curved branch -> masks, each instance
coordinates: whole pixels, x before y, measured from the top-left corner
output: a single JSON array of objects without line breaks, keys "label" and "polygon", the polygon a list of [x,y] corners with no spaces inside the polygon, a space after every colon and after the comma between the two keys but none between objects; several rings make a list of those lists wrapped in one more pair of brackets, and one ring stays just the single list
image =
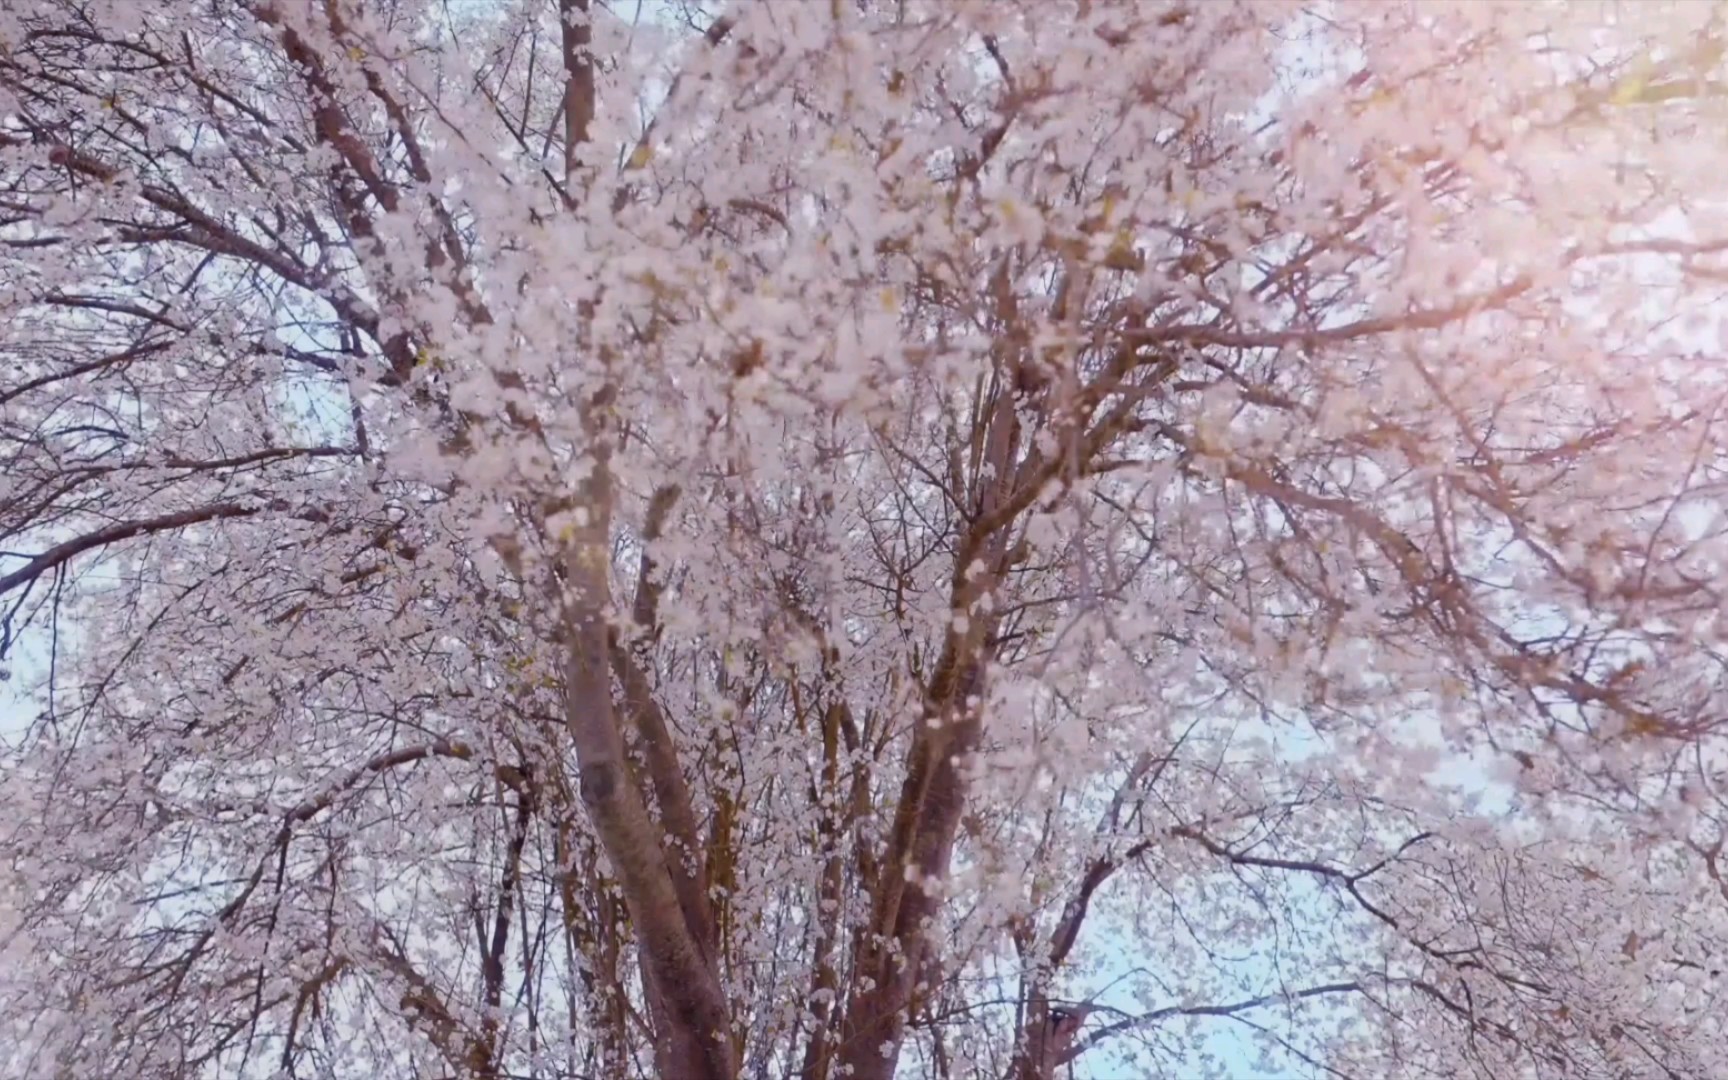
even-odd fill
[{"label": "curved branch", "polygon": [[258,513],[260,508],[225,502],[211,504],[143,520],[115,524],[63,542],[29,559],[23,567],[0,577],[0,596],[31,581],[43,573],[66,564],[85,552],[139,536],[157,533],[219,519],[249,517]]},{"label": "curved branch", "polygon": [[[1256,1009],[1327,995],[1349,993],[1367,993],[1367,988],[1359,981],[1328,984],[1261,996],[1221,1005],[1171,1006],[1117,1021],[1095,1031],[1065,1051],[1059,1060],[1059,1065],[1070,1062],[1109,1038],[1174,1017],[1222,1017]],[[1403,981],[1388,979],[1386,984],[1395,985]]]}]

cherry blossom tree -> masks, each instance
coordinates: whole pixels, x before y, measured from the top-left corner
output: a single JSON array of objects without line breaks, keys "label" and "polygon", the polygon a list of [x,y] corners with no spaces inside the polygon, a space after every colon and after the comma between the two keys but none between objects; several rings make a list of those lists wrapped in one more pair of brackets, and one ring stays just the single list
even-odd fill
[{"label": "cherry blossom tree", "polygon": [[1718,3],[1334,0],[12,0],[0,11],[0,654],[31,707],[8,727],[0,810],[0,1057],[6,1077],[947,1078],[1240,1075],[1709,1078],[1728,1075],[1723,624],[1727,27]]}]

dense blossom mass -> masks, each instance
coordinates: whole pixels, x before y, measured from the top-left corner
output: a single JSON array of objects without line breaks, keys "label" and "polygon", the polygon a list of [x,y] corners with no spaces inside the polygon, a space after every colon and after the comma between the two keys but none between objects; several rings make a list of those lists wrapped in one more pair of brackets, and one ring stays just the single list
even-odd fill
[{"label": "dense blossom mass", "polygon": [[0,656],[11,696],[0,737],[0,1077],[39,1080],[731,1078],[1009,1080],[1141,1076],[1712,1078],[1728,1077],[1728,671],[1724,670],[1728,370],[1728,11],[1715,2],[1320,0],[9,0],[0,4]]}]

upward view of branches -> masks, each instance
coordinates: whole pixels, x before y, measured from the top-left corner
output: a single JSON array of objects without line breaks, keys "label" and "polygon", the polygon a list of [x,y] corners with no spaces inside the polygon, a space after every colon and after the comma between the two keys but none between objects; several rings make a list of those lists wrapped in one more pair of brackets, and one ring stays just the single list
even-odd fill
[{"label": "upward view of branches", "polygon": [[14,0],[0,6],[0,662],[12,697],[0,700],[0,1077],[820,1080],[1260,1077],[1705,1078],[1728,1076],[1725,564],[1728,29],[1721,4],[1697,0]]}]

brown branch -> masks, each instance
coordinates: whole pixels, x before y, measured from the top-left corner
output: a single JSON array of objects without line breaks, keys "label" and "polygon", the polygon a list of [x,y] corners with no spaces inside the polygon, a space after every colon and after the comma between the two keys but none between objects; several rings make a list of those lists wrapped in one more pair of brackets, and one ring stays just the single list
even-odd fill
[{"label": "brown branch", "polygon": [[630,771],[612,697],[612,634],[606,614],[610,607],[609,561],[612,496],[608,447],[600,413],[608,398],[604,391],[584,410],[595,460],[577,495],[584,516],[560,539],[563,582],[553,583],[562,603],[565,655],[563,659],[565,722],[578,760],[580,796],[612,866],[639,942],[644,975],[663,1006],[664,1028],[656,1031],[657,1039],[669,1039],[689,1080],[731,1080],[734,1070],[729,1009],[714,965],[686,917],[675,870],[668,857],[666,831],[652,819]]},{"label": "brown branch", "polygon": [[[1095,1031],[1062,1053],[1057,1064],[1067,1064],[1109,1038],[1174,1017],[1225,1017],[1255,1009],[1295,1002],[1327,995],[1353,993],[1367,993],[1367,988],[1359,981],[1328,984],[1275,994],[1270,994],[1222,1005],[1172,1006],[1117,1021]],[[1387,979],[1388,984],[1396,985],[1400,980]]]},{"label": "brown branch", "polygon": [[839,764],[842,720],[849,709],[843,700],[837,700],[825,710],[822,723],[823,761],[819,798],[825,800],[817,825],[817,845],[826,847],[816,906],[817,934],[812,961],[812,979],[808,1000],[814,1023],[800,1071],[801,1080],[827,1080],[833,1049],[828,1023],[839,992],[839,977],[831,956],[838,939],[844,883],[844,865],[841,847],[841,824],[835,804],[839,801]]},{"label": "brown branch", "polygon": [[641,749],[662,822],[673,849],[668,865],[684,916],[697,946],[711,963],[715,958],[715,924],[708,896],[702,885],[705,875],[697,820],[671,732],[643,669],[630,649],[615,643],[609,648],[613,671],[623,689],[624,705],[641,739]]},{"label": "brown branch", "polygon": [[708,894],[703,885],[706,876],[697,820],[674,740],[663,709],[656,700],[646,670],[646,646],[657,628],[659,587],[653,579],[657,568],[647,548],[659,538],[680,491],[674,484],[658,489],[651,498],[641,537],[643,545],[632,609],[638,636],[626,645],[612,635],[609,652],[613,673],[622,688],[624,705],[641,741],[641,749],[662,822],[675,850],[668,862],[681,907],[693,938],[710,964],[717,958],[716,926]]},{"label": "brown branch", "polygon": [[[174,232],[171,238],[208,252],[242,260],[270,271],[284,281],[323,299],[341,320],[375,341],[385,350],[393,366],[400,367],[407,363],[405,337],[386,343],[379,338],[380,315],[348,287],[328,288],[325,279],[287,254],[264,247],[234,231],[175,192],[149,183],[137,187],[143,202],[182,219],[187,228]],[[47,141],[50,162],[80,175],[110,183],[117,179],[123,170],[57,141]],[[0,138],[0,145],[19,141]]]},{"label": "brown branch", "polygon": [[596,88],[592,52],[592,33],[589,0],[559,0],[558,6],[565,81],[562,108],[564,123],[564,163],[566,191],[575,194],[580,165],[579,148],[588,142],[596,108]]},{"label": "brown branch", "polygon": [[508,944],[512,905],[515,901],[523,853],[528,837],[530,822],[536,810],[536,801],[532,787],[525,785],[519,789],[516,817],[509,838],[490,937],[481,939],[484,1012],[482,1020],[481,1046],[476,1056],[483,1057],[483,1068],[476,1073],[476,1080],[495,1080],[498,1076],[498,1042],[504,977],[504,954]]},{"label": "brown branch", "polygon": [[[992,483],[978,492],[979,516],[956,549],[949,608],[961,622],[945,632],[942,650],[924,689],[922,716],[914,734],[884,858],[871,885],[872,915],[859,934],[853,973],[854,986],[842,1025],[841,1063],[853,1080],[884,1080],[892,1074],[893,1055],[884,1054],[883,1046],[899,1047],[917,981],[927,976],[927,925],[939,911],[939,898],[930,885],[946,879],[967,793],[965,762],[981,735],[981,714],[969,701],[980,693],[994,621],[973,610],[975,600],[993,585],[1005,568],[1004,527],[1014,518],[996,505],[1014,479],[1009,468],[1017,441],[1017,420],[1005,397],[990,401],[979,424]],[[973,563],[982,558],[985,572],[974,577]]]},{"label": "brown branch", "polygon": [[142,535],[148,535],[219,519],[248,517],[257,514],[261,508],[244,506],[234,503],[217,503],[142,520],[115,524],[63,542],[30,559],[19,569],[0,577],[0,596],[34,579],[44,573],[64,565],[85,552]]},{"label": "brown branch", "polygon": [[[261,3],[253,6],[253,13],[262,22],[279,31],[287,57],[302,70],[314,98],[313,113],[314,125],[320,139],[341,154],[372,196],[386,212],[394,212],[399,204],[395,186],[384,179],[380,166],[366,145],[352,130],[338,102],[337,90],[321,59],[295,28],[290,25],[275,3]],[[362,231],[369,236],[371,227],[368,221]]]},{"label": "brown branch", "polygon": [[1531,278],[1521,276],[1493,290],[1467,297],[1444,307],[1398,315],[1371,318],[1324,329],[1297,329],[1250,332],[1227,331],[1214,326],[1184,324],[1114,332],[1120,340],[1136,345],[1182,343],[1236,349],[1275,349],[1296,346],[1315,346],[1404,331],[1439,328],[1482,311],[1496,307],[1528,291],[1535,284]]}]

